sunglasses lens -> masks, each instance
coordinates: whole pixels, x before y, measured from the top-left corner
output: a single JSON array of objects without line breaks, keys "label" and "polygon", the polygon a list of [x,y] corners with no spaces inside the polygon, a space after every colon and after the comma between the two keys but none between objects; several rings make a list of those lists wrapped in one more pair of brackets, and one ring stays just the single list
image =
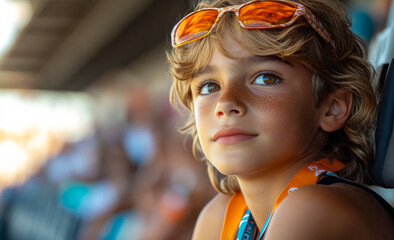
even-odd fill
[{"label": "sunglasses lens", "polygon": [[264,1],[262,2],[256,2],[243,6],[239,11],[239,18],[243,24],[247,27],[253,28],[264,27],[270,27],[283,24],[290,22],[294,15],[297,8],[291,6],[284,3],[272,1]]},{"label": "sunglasses lens", "polygon": [[204,10],[195,13],[185,18],[179,25],[176,30],[175,35],[175,44],[178,45],[185,43],[192,40],[197,39],[202,37],[208,33],[212,27],[218,15],[218,10]]}]

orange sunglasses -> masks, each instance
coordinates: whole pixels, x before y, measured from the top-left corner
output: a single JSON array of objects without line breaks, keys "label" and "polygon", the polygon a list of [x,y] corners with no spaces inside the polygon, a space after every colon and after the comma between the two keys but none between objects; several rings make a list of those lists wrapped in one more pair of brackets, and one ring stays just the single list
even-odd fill
[{"label": "orange sunglasses", "polygon": [[225,12],[235,12],[241,26],[248,29],[262,29],[286,27],[292,24],[299,16],[303,15],[307,21],[325,41],[330,44],[335,53],[336,47],[335,42],[323,26],[311,12],[304,6],[298,3],[286,0],[253,0],[242,4],[218,8],[206,8],[195,11],[189,14],[176,24],[171,33],[172,46],[175,48],[205,37],[212,31]]}]

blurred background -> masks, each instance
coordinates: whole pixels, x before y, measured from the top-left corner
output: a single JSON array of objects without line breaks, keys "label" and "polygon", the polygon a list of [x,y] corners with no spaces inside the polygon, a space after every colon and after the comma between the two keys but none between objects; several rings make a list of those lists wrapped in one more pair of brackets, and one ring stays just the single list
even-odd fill
[{"label": "blurred background", "polygon": [[[170,107],[168,96],[171,80],[164,52],[170,48],[170,34],[172,27],[198,2],[190,0],[0,0],[0,239],[109,239],[190,239],[195,221],[201,208],[215,193],[208,180],[204,163],[193,159],[191,152],[191,139],[178,133],[177,129],[182,125],[184,119]],[[372,44],[377,34],[387,27],[387,22],[390,18],[391,0],[353,0],[345,2],[351,11],[354,31],[363,38],[368,45]]]}]

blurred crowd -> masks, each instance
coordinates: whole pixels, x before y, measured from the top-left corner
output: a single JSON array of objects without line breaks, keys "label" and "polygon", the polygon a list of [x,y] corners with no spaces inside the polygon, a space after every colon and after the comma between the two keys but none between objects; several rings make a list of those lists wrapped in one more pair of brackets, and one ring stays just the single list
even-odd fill
[{"label": "blurred crowd", "polygon": [[180,117],[170,106],[167,95],[158,101],[154,101],[145,88],[138,88],[129,93],[127,102],[126,121],[122,124],[108,128],[98,126],[94,132],[79,141],[64,144],[62,151],[53,157],[31,178],[20,186],[7,189],[1,194],[0,239],[37,239],[41,240],[68,239],[132,239],[136,240],[141,239],[190,239],[197,216],[204,204],[215,194],[208,180],[205,163],[194,159],[191,152],[191,139],[179,133],[177,129],[180,125]]}]

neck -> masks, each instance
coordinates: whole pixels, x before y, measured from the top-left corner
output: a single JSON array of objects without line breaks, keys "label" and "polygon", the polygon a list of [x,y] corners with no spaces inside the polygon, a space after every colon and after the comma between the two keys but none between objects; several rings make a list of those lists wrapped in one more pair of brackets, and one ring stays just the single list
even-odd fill
[{"label": "neck", "polygon": [[282,191],[287,185],[295,174],[309,161],[297,161],[290,164],[288,162],[269,168],[253,176],[238,176],[238,180],[247,205],[251,212],[260,232],[273,208],[276,200]]}]

